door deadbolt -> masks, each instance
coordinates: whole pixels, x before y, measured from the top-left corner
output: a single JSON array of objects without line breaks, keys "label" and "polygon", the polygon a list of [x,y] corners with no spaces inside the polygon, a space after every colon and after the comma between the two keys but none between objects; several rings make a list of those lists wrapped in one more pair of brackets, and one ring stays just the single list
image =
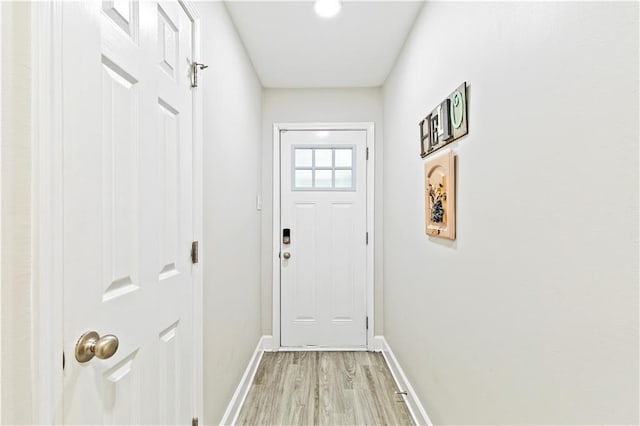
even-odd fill
[{"label": "door deadbolt", "polygon": [[284,252],[283,254],[283,258],[285,259],[289,259],[291,258],[291,254],[288,252]]},{"label": "door deadbolt", "polygon": [[119,341],[117,337],[113,335],[107,335],[100,337],[98,333],[93,330],[82,335],[77,342],[75,348],[75,357],[78,362],[85,363],[96,357],[100,359],[107,359],[114,355],[117,350],[119,345]]}]

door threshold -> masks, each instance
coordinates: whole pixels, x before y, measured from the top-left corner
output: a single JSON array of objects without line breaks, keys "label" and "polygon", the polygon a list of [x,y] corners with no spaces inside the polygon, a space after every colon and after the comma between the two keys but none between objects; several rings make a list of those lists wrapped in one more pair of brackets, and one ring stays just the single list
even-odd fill
[{"label": "door threshold", "polygon": [[281,346],[278,351],[285,352],[313,351],[325,351],[330,352],[349,351],[367,351],[367,346],[349,347],[343,347],[321,346],[314,346],[309,345],[305,346]]}]

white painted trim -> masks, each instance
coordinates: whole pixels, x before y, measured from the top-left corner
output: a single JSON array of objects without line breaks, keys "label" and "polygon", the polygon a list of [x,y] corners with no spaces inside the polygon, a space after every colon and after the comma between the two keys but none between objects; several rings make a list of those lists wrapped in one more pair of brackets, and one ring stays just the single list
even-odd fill
[{"label": "white painted trim", "polygon": [[262,336],[263,351],[269,352],[274,351],[274,346],[273,340],[274,342],[273,336],[269,335]]},{"label": "white painted trim", "polygon": [[[366,145],[369,151],[369,159],[367,163],[367,201],[366,205],[367,225],[367,232],[369,232],[369,243],[367,247],[367,266],[366,287],[367,299],[366,308],[369,319],[369,328],[367,332],[367,349],[372,351],[375,325],[374,298],[375,289],[374,282],[374,275],[375,219],[374,215],[375,177],[375,126],[373,122],[353,122],[349,123],[274,123],[273,128],[273,152],[272,163],[273,181],[272,250],[272,319],[273,349],[278,350],[281,346],[280,323],[280,261],[279,257],[280,245],[280,213],[281,209],[280,202],[281,198],[280,183],[281,166],[280,161],[280,130],[366,130],[367,138]],[[303,347],[298,350],[305,350]]]},{"label": "white painted trim", "polygon": [[397,360],[386,340],[383,336],[376,336],[375,339],[382,353],[396,383],[397,387],[400,391],[406,391],[408,395],[404,395],[405,401],[415,423],[419,425],[425,425],[432,426],[432,423],[427,413]]},{"label": "white painted trim", "polygon": [[370,349],[372,351],[378,352],[382,352],[385,346],[384,336],[376,335],[375,337],[374,335],[373,343]]},{"label": "white painted trim", "polygon": [[33,403],[32,418],[35,424],[60,423],[63,385],[62,357],[63,347],[63,263],[62,236],[63,230],[62,201],[63,179],[63,119],[62,43],[62,0],[32,3],[31,53],[33,70],[32,81],[32,205],[31,209],[32,235],[32,302],[31,353]]},{"label": "white painted trim", "polygon": [[272,162],[272,192],[273,196],[272,209],[272,337],[272,348],[277,351],[281,346],[280,330],[280,281],[281,273],[279,253],[280,251],[280,184],[281,178],[280,155],[280,135],[281,125],[274,123],[273,128],[272,149],[273,147]]},{"label": "white painted trim", "polygon": [[367,164],[367,220],[367,230],[369,238],[367,248],[367,315],[369,319],[367,334],[367,347],[371,351],[374,338],[375,321],[375,251],[374,251],[376,238],[375,227],[375,126],[373,122],[366,123],[368,159]]},{"label": "white painted trim", "polygon": [[[192,88],[192,126],[192,211],[193,241],[199,241],[199,252],[204,253],[203,230],[203,128],[203,97],[201,88]],[[198,264],[192,265],[193,292],[192,297],[193,319],[193,391],[194,399],[192,408],[194,417],[203,418],[204,414],[203,378],[204,374],[203,359],[204,346],[203,315],[204,306],[203,287],[203,266],[206,259],[200,255]],[[192,35],[193,39],[192,49],[193,61],[201,63],[201,19],[195,3],[187,0],[178,0],[185,12],[192,22]]]},{"label": "white painted trim", "polygon": [[271,336],[262,336],[259,340],[257,345],[240,381],[229,403],[220,423],[220,425],[235,425],[239,414],[245,401],[253,381],[266,346],[268,345]]}]

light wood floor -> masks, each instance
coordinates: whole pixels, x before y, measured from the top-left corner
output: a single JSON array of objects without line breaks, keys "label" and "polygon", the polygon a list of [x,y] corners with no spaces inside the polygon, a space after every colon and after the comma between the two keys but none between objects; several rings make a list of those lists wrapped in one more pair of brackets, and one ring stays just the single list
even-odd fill
[{"label": "light wood floor", "polygon": [[237,425],[409,425],[413,424],[407,408],[401,396],[395,394],[396,387],[382,354],[370,352],[266,352],[263,356],[252,385],[238,419]]}]

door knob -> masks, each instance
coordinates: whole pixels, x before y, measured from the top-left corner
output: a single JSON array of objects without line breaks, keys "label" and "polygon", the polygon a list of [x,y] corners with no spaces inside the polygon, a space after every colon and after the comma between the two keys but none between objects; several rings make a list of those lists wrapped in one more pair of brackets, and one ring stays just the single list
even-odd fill
[{"label": "door knob", "polygon": [[284,259],[289,259],[291,258],[291,254],[288,252],[284,252],[283,255]]},{"label": "door knob", "polygon": [[119,342],[118,338],[113,335],[107,335],[100,337],[98,333],[93,330],[82,335],[77,342],[75,348],[75,357],[78,362],[85,363],[91,360],[95,356],[100,359],[107,359],[114,355],[118,348]]}]

